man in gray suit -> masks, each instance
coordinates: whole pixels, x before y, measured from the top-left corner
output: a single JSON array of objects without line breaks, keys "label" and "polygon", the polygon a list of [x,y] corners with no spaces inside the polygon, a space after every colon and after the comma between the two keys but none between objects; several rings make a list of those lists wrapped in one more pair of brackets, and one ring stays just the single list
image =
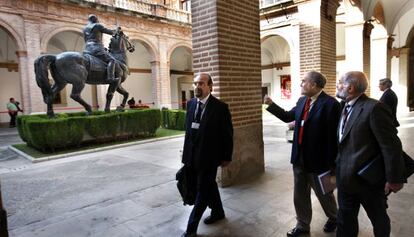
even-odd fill
[{"label": "man in gray suit", "polygon": [[[358,214],[361,204],[371,220],[375,237],[390,237],[390,220],[386,212],[387,206],[386,194],[390,192],[398,192],[406,181],[404,174],[404,162],[402,158],[402,147],[393,121],[393,117],[386,105],[368,97],[364,93],[368,85],[367,79],[364,73],[357,71],[351,71],[342,76],[337,85],[337,96],[345,101],[345,105],[341,117],[338,130],[339,145],[338,145],[337,168],[338,203],[339,207],[338,214],[338,220],[337,237],[356,237],[358,233]],[[357,173],[375,158],[379,159],[380,168],[374,170],[375,176],[381,177],[383,175],[384,179],[374,183],[365,180]]]}]

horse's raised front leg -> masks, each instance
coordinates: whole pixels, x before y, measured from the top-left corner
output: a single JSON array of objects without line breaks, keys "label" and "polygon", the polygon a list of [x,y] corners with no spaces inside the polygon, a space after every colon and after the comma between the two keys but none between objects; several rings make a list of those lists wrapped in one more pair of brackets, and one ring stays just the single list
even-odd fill
[{"label": "horse's raised front leg", "polygon": [[73,85],[72,91],[70,97],[74,100],[81,104],[86,110],[89,115],[92,114],[92,110],[90,105],[82,99],[81,95],[81,91],[82,91],[85,85],[85,83],[80,83],[82,84],[73,84]]},{"label": "horse's raised front leg", "polygon": [[123,85],[119,85],[117,89],[117,92],[123,95],[123,99],[121,105],[122,108],[124,108],[126,104],[127,100],[129,96],[129,93],[121,86]]}]

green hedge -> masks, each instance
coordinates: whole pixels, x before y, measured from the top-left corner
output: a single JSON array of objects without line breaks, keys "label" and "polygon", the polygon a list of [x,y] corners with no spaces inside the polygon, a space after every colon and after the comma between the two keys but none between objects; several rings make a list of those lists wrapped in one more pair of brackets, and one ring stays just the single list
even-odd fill
[{"label": "green hedge", "polygon": [[155,136],[156,129],[160,127],[160,119],[161,121],[160,111],[156,109],[144,109],[140,110],[128,110],[124,112],[114,112],[108,113],[96,112],[89,116],[84,113],[63,113],[59,114],[53,119],[48,119],[46,115],[26,115],[18,116],[17,121],[18,132],[21,138],[30,146],[42,151],[54,151],[55,149],[66,148],[77,146],[84,142],[88,142],[113,141],[121,138],[123,139],[131,137],[148,137]]},{"label": "green hedge", "polygon": [[172,129],[177,130],[185,130],[185,126],[186,112],[185,110],[176,110],[162,109],[161,112],[162,113],[161,118],[162,118],[161,125],[164,128]]}]

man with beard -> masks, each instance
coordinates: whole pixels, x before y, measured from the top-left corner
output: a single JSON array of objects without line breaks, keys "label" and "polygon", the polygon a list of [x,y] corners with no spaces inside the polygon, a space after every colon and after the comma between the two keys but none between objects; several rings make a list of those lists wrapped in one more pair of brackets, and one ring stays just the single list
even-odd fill
[{"label": "man with beard", "polygon": [[185,124],[186,130],[182,161],[190,174],[196,181],[196,198],[194,206],[189,218],[187,228],[181,237],[192,237],[196,235],[199,222],[208,205],[211,210],[211,215],[204,219],[204,224],[211,224],[225,218],[225,215],[216,181],[217,167],[225,167],[229,164],[232,158],[233,146],[233,128],[228,105],[211,95],[213,83],[211,76],[207,74],[199,74],[194,79],[195,94],[196,98],[191,99],[187,104],[186,124]]},{"label": "man with beard", "polygon": [[297,222],[295,227],[287,233],[287,236],[295,237],[309,233],[312,214],[311,189],[313,189],[328,219],[323,228],[324,232],[334,232],[336,228],[337,208],[335,198],[332,192],[324,194],[317,182],[318,175],[331,170],[335,170],[335,160],[337,153],[336,133],[340,114],[340,106],[336,99],[322,91],[326,83],[326,79],[324,75],[316,71],[312,71],[305,74],[301,84],[301,88],[303,97],[299,98],[296,106],[289,111],[286,111],[274,103],[269,97],[265,97],[264,102],[269,105],[267,110],[280,119],[285,122],[290,122],[295,121],[295,126],[291,157],[291,162],[293,166],[294,182],[294,203]]},{"label": "man with beard", "polygon": [[[386,105],[368,97],[364,93],[368,85],[367,78],[363,72],[351,71],[342,76],[338,82],[336,96],[344,100],[345,104],[338,129],[339,140],[337,162],[338,205],[339,203],[337,237],[356,237],[358,233],[358,215],[361,204],[372,222],[375,237],[390,237],[390,220],[386,212],[387,206],[386,194],[390,192],[398,192],[406,181],[404,174],[404,162],[402,156],[402,147],[393,121],[393,117]],[[373,177],[385,177],[374,182],[364,178],[361,174],[364,170],[373,173]],[[372,161],[379,162],[380,166],[369,166]]]}]

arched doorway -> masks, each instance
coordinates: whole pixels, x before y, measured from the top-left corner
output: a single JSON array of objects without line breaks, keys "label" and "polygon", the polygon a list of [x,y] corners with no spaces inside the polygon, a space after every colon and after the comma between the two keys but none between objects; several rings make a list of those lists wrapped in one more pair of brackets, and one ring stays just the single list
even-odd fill
[{"label": "arched doorway", "polygon": [[132,53],[128,53],[128,62],[130,70],[130,74],[127,79],[124,83],[124,87],[129,93],[130,98],[134,97],[135,100],[138,104],[139,99],[144,104],[151,106],[154,104],[154,100],[152,91],[153,83],[152,78],[151,61],[153,53],[150,47],[145,43],[141,41],[137,40],[132,40],[132,43],[135,47],[135,51]]},{"label": "arched doorway", "polygon": [[188,100],[194,97],[194,93],[192,84],[193,80],[192,63],[192,53],[191,49],[185,46],[179,46],[171,53],[170,62],[170,70],[171,106],[173,108],[178,108],[185,109],[186,103]]},{"label": "arched doorway", "polygon": [[0,123],[9,123],[9,117],[7,109],[6,111],[5,105],[9,100],[12,96],[16,100],[22,103],[21,85],[20,82],[21,81],[19,71],[18,63],[18,58],[16,54],[17,48],[16,40],[14,38],[6,29],[0,26],[0,85],[1,83],[0,92],[0,101],[3,105],[1,110],[0,108]]},{"label": "arched doorway", "polygon": [[278,35],[273,35],[262,40],[261,47],[262,80],[262,99],[266,94],[272,97],[274,101],[276,101],[282,105],[288,103],[291,98],[292,91],[291,84],[290,50],[288,42],[282,37]]}]

